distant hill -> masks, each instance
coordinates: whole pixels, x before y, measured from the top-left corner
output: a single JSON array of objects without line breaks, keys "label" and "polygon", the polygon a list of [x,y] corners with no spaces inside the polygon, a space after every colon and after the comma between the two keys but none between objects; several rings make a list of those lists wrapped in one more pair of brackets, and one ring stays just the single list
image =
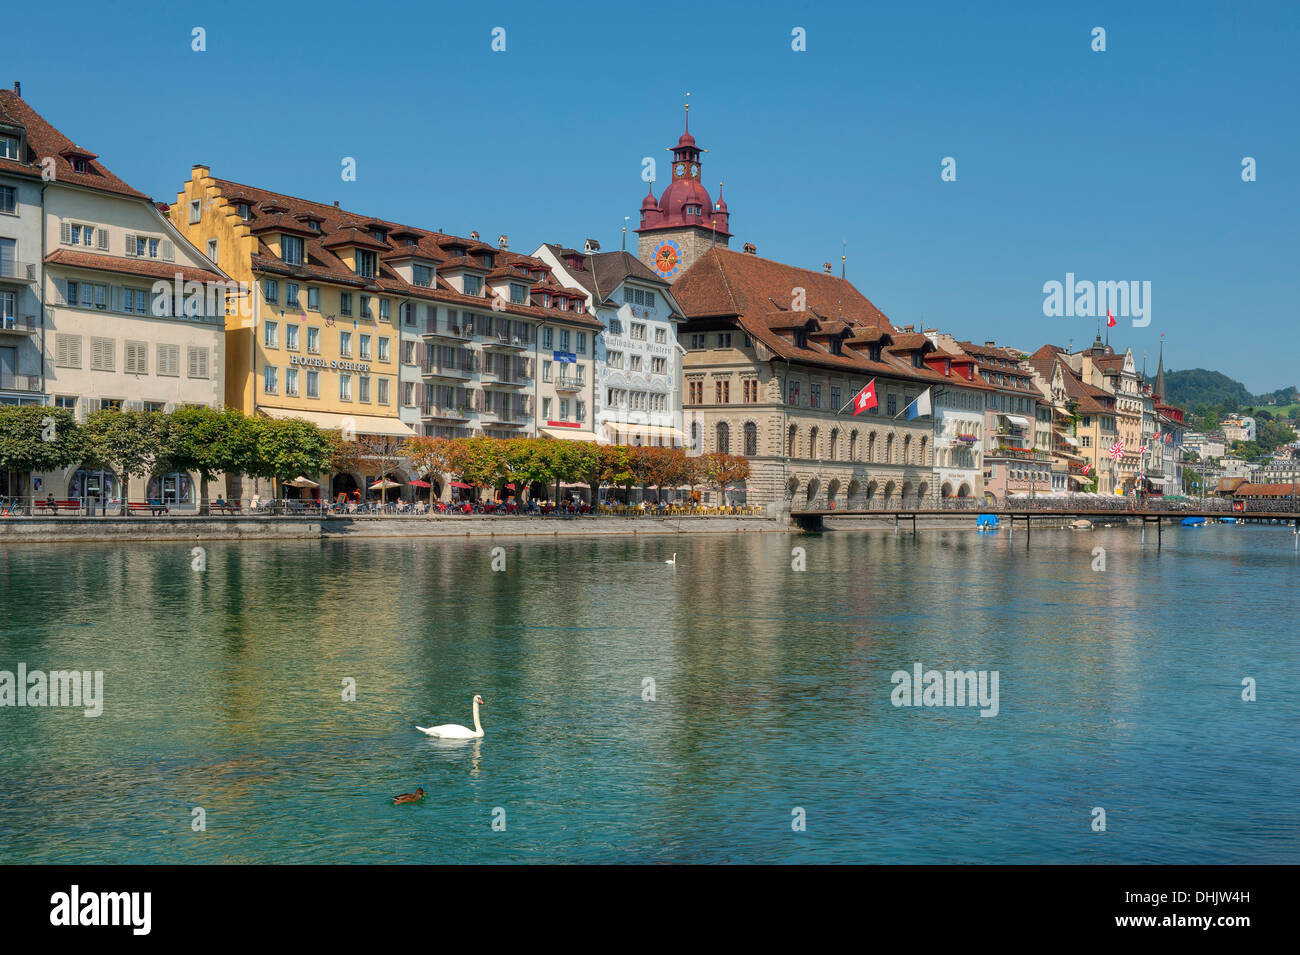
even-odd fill
[{"label": "distant hill", "polygon": [[1240,407],[1249,406],[1255,403],[1255,398],[1243,384],[1218,372],[1204,369],[1192,369],[1180,371],[1166,371],[1165,376],[1167,395],[1163,397],[1167,402],[1177,407],[1189,410],[1201,405],[1211,408],[1222,408],[1233,411]]}]

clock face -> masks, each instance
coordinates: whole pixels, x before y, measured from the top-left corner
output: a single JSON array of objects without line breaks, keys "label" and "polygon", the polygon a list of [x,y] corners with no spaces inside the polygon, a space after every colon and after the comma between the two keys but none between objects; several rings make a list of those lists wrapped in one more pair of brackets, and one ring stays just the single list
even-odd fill
[{"label": "clock face", "polygon": [[679,177],[684,173],[685,168],[684,164],[679,163],[676,167],[676,172]]},{"label": "clock face", "polygon": [[681,260],[681,251],[679,245],[674,240],[664,240],[653,250],[652,259],[653,267],[658,274],[665,278],[670,278],[678,271]]},{"label": "clock face", "polygon": [[699,168],[697,164],[691,164],[691,177],[698,177]]}]

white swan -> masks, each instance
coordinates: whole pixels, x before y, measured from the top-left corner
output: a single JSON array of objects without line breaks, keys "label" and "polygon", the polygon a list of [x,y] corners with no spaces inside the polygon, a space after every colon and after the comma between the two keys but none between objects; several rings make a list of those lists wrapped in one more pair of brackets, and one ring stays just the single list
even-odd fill
[{"label": "white swan", "polygon": [[482,738],[485,734],[480,722],[479,706],[486,703],[477,693],[473,698],[473,718],[474,726],[472,730],[464,726],[456,724],[445,724],[428,728],[416,726],[418,730],[431,737],[447,739],[465,739]]},{"label": "white swan", "polygon": [[670,565],[676,565],[676,554],[675,551],[671,559],[665,561],[664,563]]}]

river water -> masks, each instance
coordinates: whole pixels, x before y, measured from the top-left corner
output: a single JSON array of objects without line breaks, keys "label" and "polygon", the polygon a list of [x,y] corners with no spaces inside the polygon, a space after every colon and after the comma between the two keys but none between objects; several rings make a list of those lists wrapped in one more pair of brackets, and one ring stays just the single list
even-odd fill
[{"label": "river water", "polygon": [[[103,671],[103,715],[66,707],[0,707],[0,862],[977,862],[1215,863],[1300,861],[1300,565],[1287,527],[1222,526],[1166,529],[1162,551],[1135,529],[1037,531],[979,535],[972,529],[701,536],[537,540],[418,540],[208,543],[201,555],[177,544],[17,545],[0,549],[0,669]],[[997,671],[997,715],[969,706],[894,706],[892,673],[924,669]],[[484,695],[484,739],[459,744],[429,740],[414,725],[469,722],[471,695]],[[394,807],[391,796],[423,786],[422,803]],[[1242,701],[1246,679],[1255,680],[1257,700]]]}]

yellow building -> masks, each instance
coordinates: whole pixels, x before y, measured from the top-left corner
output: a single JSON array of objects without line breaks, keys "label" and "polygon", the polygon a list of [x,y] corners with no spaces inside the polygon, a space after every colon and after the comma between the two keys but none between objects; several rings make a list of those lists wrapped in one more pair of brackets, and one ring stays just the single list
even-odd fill
[{"label": "yellow building", "polygon": [[[369,435],[397,440],[415,433],[398,415],[399,331],[395,323],[401,294],[395,283],[382,275],[378,256],[389,249],[381,230],[371,231],[363,219],[332,207],[212,177],[207,166],[196,165],[168,214],[177,229],[240,284],[241,293],[232,297],[226,321],[225,402],[247,414],[281,418],[299,417],[364,441]],[[330,486],[324,494],[354,490]],[[359,484],[366,476],[356,474],[348,484]]]}]

